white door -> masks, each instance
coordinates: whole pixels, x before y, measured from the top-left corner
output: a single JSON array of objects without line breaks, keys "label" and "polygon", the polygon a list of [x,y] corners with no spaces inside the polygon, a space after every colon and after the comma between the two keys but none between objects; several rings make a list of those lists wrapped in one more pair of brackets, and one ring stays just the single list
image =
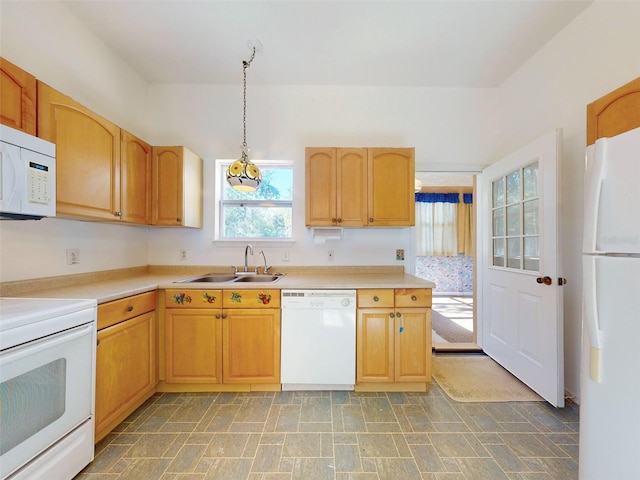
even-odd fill
[{"label": "white door", "polygon": [[562,131],[553,131],[486,168],[479,177],[480,189],[478,249],[479,279],[478,311],[481,328],[479,343],[486,353],[553,405],[559,407],[564,406],[562,296],[559,228],[561,224],[560,171]]}]

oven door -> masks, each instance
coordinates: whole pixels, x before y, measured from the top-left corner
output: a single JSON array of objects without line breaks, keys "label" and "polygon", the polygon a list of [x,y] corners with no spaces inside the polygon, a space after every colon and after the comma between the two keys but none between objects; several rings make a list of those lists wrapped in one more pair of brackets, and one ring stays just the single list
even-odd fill
[{"label": "oven door", "polygon": [[5,477],[28,462],[87,419],[92,417],[94,401],[93,372],[95,365],[95,323],[90,323],[0,352],[0,398],[2,407],[0,414],[0,479]]}]

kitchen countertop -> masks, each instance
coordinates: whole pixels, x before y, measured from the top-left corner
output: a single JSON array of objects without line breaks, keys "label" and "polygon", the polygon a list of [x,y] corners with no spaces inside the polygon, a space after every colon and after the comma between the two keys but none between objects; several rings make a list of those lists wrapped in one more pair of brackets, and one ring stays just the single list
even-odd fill
[{"label": "kitchen countertop", "polygon": [[[160,268],[149,267],[148,272],[141,272],[139,268],[128,276],[125,271],[120,277],[106,280],[85,278],[83,282],[59,287],[51,286],[56,284],[55,279],[49,279],[49,283],[38,283],[38,279],[32,282],[34,289],[29,289],[25,282],[20,282],[24,291],[13,294],[6,294],[3,288],[3,296],[13,296],[37,298],[70,298],[95,299],[99,304],[138,294],[160,289],[232,289],[236,290],[249,289],[322,289],[405,288],[436,288],[434,283],[403,272],[394,267],[351,267],[317,268],[309,267],[288,269],[280,279],[273,282],[175,283],[176,281],[221,270],[196,268],[189,272],[183,269],[166,267]],[[282,271],[285,269],[276,269],[273,271]],[[230,273],[227,269],[222,272]]]}]

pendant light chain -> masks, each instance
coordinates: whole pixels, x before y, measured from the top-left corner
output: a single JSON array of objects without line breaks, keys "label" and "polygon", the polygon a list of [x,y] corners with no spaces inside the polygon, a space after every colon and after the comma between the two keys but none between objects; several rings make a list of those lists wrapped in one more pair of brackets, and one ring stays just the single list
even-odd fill
[{"label": "pendant light chain", "polygon": [[246,83],[246,71],[254,59],[256,53],[256,49],[257,48],[253,47],[252,55],[248,61],[243,61],[243,147],[244,147],[242,156],[245,158],[247,157],[246,149],[247,145],[246,140]]}]

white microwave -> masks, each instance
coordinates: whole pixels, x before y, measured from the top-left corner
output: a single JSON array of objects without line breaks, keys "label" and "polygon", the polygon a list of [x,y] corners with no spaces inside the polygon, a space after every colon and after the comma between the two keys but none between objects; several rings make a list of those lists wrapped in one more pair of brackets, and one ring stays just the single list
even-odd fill
[{"label": "white microwave", "polygon": [[0,174],[0,219],[7,220],[39,219],[43,217],[54,217],[56,212],[56,173],[55,144],[4,125],[0,125],[0,159],[1,163]]}]

